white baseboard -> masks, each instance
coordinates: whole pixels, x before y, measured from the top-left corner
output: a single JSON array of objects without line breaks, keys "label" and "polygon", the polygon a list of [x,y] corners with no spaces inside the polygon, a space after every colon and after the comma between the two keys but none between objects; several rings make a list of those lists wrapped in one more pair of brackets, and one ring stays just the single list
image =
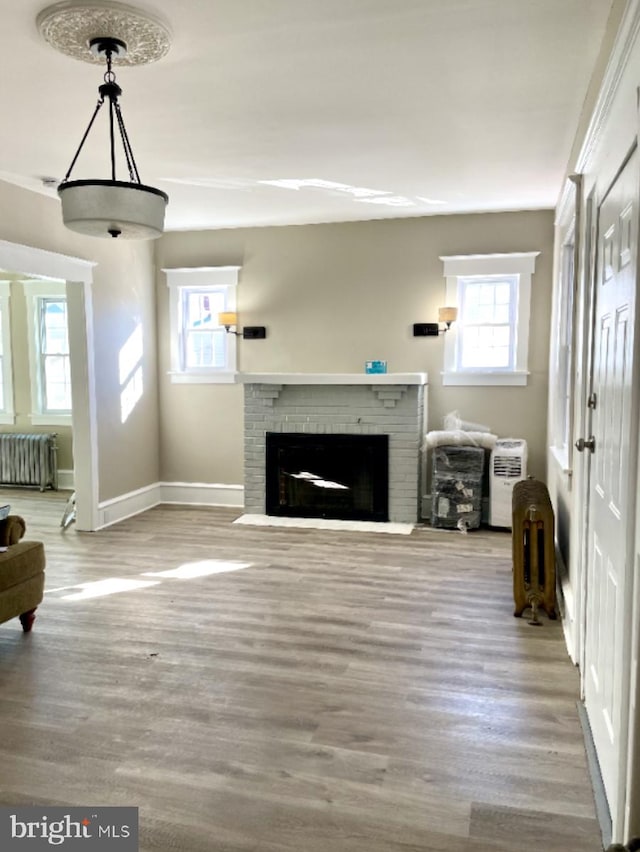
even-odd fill
[{"label": "white baseboard", "polygon": [[60,490],[68,490],[73,491],[75,488],[74,470],[63,470],[59,469],[57,472],[58,488]]},{"label": "white baseboard", "polygon": [[244,487],[240,485],[234,485],[214,483],[159,482],[161,503],[192,505],[226,506],[244,508]]},{"label": "white baseboard", "polygon": [[98,505],[99,522],[96,529],[101,529],[152,508],[160,504],[169,504],[203,506],[228,506],[242,509],[244,505],[244,486],[212,483],[159,482],[103,502]]},{"label": "white baseboard", "polygon": [[575,616],[575,596],[560,549],[556,545],[556,563],[557,573],[556,591],[558,599],[558,609],[561,620],[567,652],[574,665],[578,664],[575,651],[576,647],[575,631],[576,627]]},{"label": "white baseboard", "polygon": [[160,503],[160,485],[156,483],[98,504],[98,524],[96,529],[101,529],[152,508]]}]

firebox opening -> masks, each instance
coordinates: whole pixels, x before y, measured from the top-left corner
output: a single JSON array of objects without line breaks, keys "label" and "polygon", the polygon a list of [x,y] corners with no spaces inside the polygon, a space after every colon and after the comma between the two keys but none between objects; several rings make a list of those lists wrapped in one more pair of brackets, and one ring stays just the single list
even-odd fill
[{"label": "firebox opening", "polygon": [[367,435],[266,433],[266,515],[354,520],[388,521],[388,435]]}]

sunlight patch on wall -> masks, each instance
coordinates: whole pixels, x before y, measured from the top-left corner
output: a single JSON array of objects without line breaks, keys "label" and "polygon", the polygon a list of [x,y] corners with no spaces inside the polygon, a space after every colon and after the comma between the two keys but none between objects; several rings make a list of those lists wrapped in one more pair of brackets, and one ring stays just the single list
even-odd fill
[{"label": "sunlight patch on wall", "polygon": [[142,328],[139,323],[121,349],[119,355],[119,378],[121,389],[120,399],[121,403],[121,423],[125,423],[143,394],[143,372],[142,368],[143,342]]}]

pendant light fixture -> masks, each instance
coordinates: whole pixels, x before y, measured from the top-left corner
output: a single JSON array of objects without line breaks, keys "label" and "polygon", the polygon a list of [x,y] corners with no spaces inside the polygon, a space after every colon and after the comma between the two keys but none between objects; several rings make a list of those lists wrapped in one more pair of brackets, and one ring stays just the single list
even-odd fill
[{"label": "pendant light fixture", "polygon": [[[163,191],[142,183],[122,114],[119,101],[122,91],[116,80],[112,63],[137,64],[153,61],[166,53],[169,45],[167,28],[155,19],[121,4],[79,3],[64,2],[44,10],[38,17],[39,28],[47,41],[61,51],[83,60],[106,63],[104,82],[98,87],[99,97],[91,118],[65,176],[58,187],[64,224],[72,230],[90,236],[132,239],[154,239],[162,234],[168,196]],[[101,179],[71,179],[71,175],[104,102],[108,102],[110,177]],[[117,158],[116,136],[121,144],[129,180],[118,180],[116,172]],[[134,33],[134,52],[129,51],[128,35]]]}]

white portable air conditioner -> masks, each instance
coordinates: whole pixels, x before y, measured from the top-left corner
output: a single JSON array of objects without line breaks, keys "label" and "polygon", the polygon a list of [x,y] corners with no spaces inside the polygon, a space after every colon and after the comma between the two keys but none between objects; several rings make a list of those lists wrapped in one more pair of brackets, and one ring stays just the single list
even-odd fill
[{"label": "white portable air conditioner", "polygon": [[490,505],[489,522],[490,526],[512,528],[512,495],[514,484],[526,478],[527,458],[527,445],[525,440],[519,439],[498,439],[490,456]]}]

